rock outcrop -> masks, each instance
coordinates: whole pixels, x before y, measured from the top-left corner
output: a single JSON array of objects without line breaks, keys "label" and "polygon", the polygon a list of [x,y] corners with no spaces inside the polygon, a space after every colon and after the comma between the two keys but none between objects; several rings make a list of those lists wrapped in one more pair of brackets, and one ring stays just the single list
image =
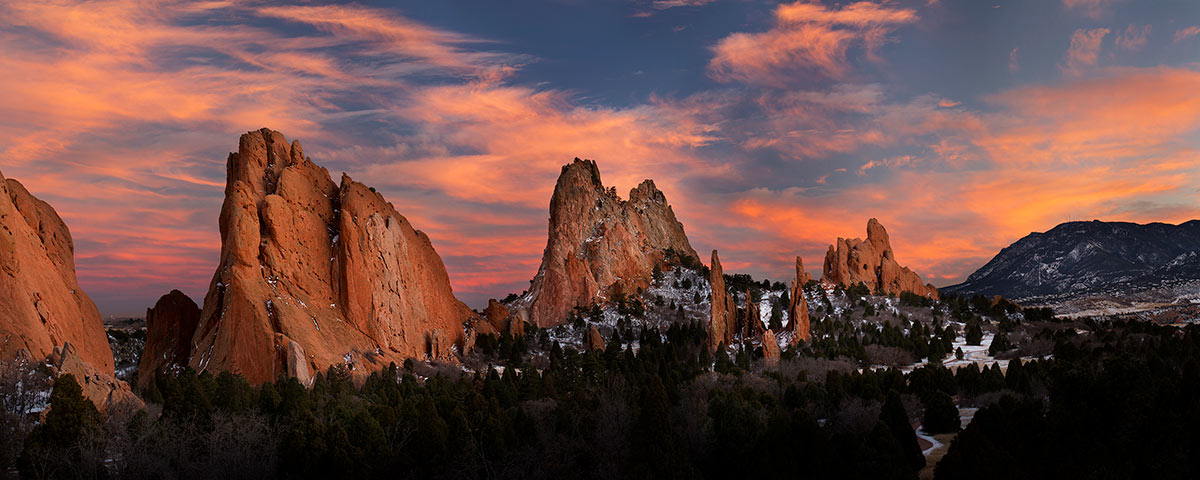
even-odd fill
[{"label": "rock outcrop", "polygon": [[78,350],[69,342],[65,342],[61,348],[57,347],[49,356],[52,360],[53,370],[57,374],[72,374],[79,383],[84,395],[95,403],[102,413],[107,413],[117,409],[127,410],[131,412],[145,407],[144,402],[134,393],[126,382],[116,379],[112,373],[101,370],[81,357]]},{"label": "rock outcrop", "polygon": [[772,367],[778,366],[781,356],[781,351],[773,330],[767,330],[762,334],[761,345],[765,362],[767,366]]},{"label": "rock outcrop", "polygon": [[220,218],[222,245],[220,261],[207,293],[188,357],[188,365],[198,370],[227,370],[244,375],[251,382],[260,383],[284,374],[302,377],[305,372],[315,373],[339,364],[362,373],[410,358],[450,358],[454,349],[470,344],[475,314],[453,296],[445,268],[428,237],[408,222],[380,194],[345,175],[335,184],[326,170],[305,157],[300,142],[289,142],[281,133],[264,129],[241,135],[238,152],[228,155],[227,182]]},{"label": "rock outcrop", "polygon": [[551,199],[548,240],[538,272],[531,283],[529,294],[514,305],[527,312],[528,320],[541,327],[558,325],[564,322],[573,308],[605,301],[619,294],[633,295],[649,286],[654,265],[662,265],[665,250],[669,248],[686,255],[697,257],[665,197],[649,179],[632,189],[627,201],[618,197],[615,189],[603,186],[595,161],[577,159],[563,167]]},{"label": "rock outcrop", "polygon": [[[16,180],[6,179],[0,173],[0,359],[7,361],[20,356],[30,359],[52,358],[51,364],[57,365],[62,359],[61,350],[70,343],[68,367],[87,374],[92,381],[125,385],[114,378],[114,359],[97,307],[79,286],[75,273],[73,240],[67,226],[49,204],[33,196]],[[90,398],[102,411],[106,408],[110,396],[98,388],[84,388]]]},{"label": "rock outcrop", "polygon": [[603,338],[594,325],[589,327],[586,335],[585,344],[586,351],[603,351],[606,346]]},{"label": "rock outcrop", "polygon": [[[484,310],[483,315],[490,330],[496,334],[503,333],[507,333],[515,338],[524,335],[524,322],[519,318],[511,314],[508,308],[502,303],[494,299],[489,299],[488,307]],[[484,328],[479,330],[483,332]]]},{"label": "rock outcrop", "polygon": [[710,351],[716,351],[722,343],[727,346],[733,342],[733,334],[736,328],[736,305],[734,297],[726,290],[722,269],[717,250],[713,250],[711,258],[710,271],[711,300],[710,319],[708,326],[708,332],[707,345]]},{"label": "rock outcrop", "polygon": [[915,272],[898,264],[891,246],[889,237],[885,229],[876,219],[872,218],[867,224],[867,240],[838,238],[836,246],[831,245],[827,251],[823,267],[824,281],[831,284],[845,286],[863,283],[873,291],[878,291],[888,294],[898,294],[905,291],[928,297],[937,298],[937,290],[932,284],[925,284]]},{"label": "rock outcrop", "polygon": [[153,308],[146,309],[146,343],[138,365],[138,377],[137,386],[140,390],[145,388],[154,377],[157,372],[180,368],[187,365],[193,337],[199,322],[201,310],[192,299],[178,290],[173,290],[158,300]]},{"label": "rock outcrop", "polygon": [[796,256],[796,270],[789,298],[790,304],[788,313],[789,321],[788,326],[792,333],[791,344],[795,345],[800,341],[808,342],[811,338],[809,310],[803,287],[811,278],[804,269],[801,258]]}]

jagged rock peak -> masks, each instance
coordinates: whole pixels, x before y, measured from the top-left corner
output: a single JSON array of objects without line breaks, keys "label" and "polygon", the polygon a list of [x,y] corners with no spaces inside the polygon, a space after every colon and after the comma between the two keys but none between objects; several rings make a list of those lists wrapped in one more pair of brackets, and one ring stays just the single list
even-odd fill
[{"label": "jagged rock peak", "polygon": [[425,234],[416,229],[377,192],[343,174],[340,183],[334,183],[327,170],[306,158],[299,142],[290,142],[279,132],[263,129],[242,134],[237,152],[228,155],[226,195],[219,220],[222,240],[221,258],[204,302],[187,361],[196,370],[231,370],[258,384],[285,373],[302,379],[338,363],[360,374],[412,357],[449,359],[469,346],[475,320],[471,311],[453,296],[444,265]]},{"label": "jagged rock peak", "polygon": [[630,190],[629,201],[623,200],[617,195],[615,187],[605,188],[595,161],[576,159],[562,168],[550,202],[548,240],[538,272],[531,283],[529,294],[512,305],[515,315],[523,321],[528,320],[540,326],[551,326],[563,323],[573,308],[603,302],[618,294],[634,294],[650,285],[652,269],[663,262],[665,250],[670,249],[698,259],[665,196],[649,179]]},{"label": "jagged rock peak", "polygon": [[20,356],[27,360],[55,359],[47,363],[61,371],[62,350],[69,344],[70,361],[67,365],[71,372],[89,375],[80,382],[93,382],[85,387],[85,393],[103,411],[113,399],[111,389],[120,389],[125,384],[114,378],[114,360],[98,309],[77,282],[73,256],[73,241],[67,226],[50,205],[34,196],[18,181],[4,178],[0,173],[0,361],[9,362]]},{"label": "jagged rock peak", "polygon": [[823,281],[830,284],[846,286],[862,283],[873,291],[879,291],[886,294],[898,294],[905,291],[925,296],[937,298],[937,289],[930,284],[923,283],[918,275],[906,267],[900,266],[895,259],[887,231],[877,219],[871,218],[867,225],[867,240],[838,238],[836,244],[829,247],[826,254],[823,269]]}]

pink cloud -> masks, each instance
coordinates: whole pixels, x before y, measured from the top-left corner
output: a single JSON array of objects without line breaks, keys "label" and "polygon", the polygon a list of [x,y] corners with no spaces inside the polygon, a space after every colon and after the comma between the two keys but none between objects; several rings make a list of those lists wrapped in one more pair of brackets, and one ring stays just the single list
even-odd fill
[{"label": "pink cloud", "polygon": [[1130,52],[1136,52],[1141,50],[1148,44],[1148,38],[1152,31],[1152,25],[1144,25],[1140,27],[1130,24],[1125,31],[1118,36],[1115,42],[1118,47]]},{"label": "pink cloud", "polygon": [[822,77],[843,78],[850,69],[849,49],[856,46],[863,48],[867,59],[878,60],[875,52],[889,40],[888,35],[901,26],[916,22],[919,18],[914,10],[861,1],[838,8],[831,8],[821,4],[798,2],[778,6],[774,12],[774,24],[769,30],[759,33],[736,33],[722,39],[712,48],[714,55],[708,66],[710,76],[722,82],[739,81],[747,83],[780,86],[790,84],[796,72],[805,72]]},{"label": "pink cloud", "polygon": [[1195,36],[1200,35],[1200,26],[1195,26],[1195,25],[1180,29],[1176,31],[1173,37],[1173,41],[1177,43],[1181,42],[1187,39]]},{"label": "pink cloud", "polygon": [[1111,32],[1106,27],[1087,30],[1081,29],[1076,30],[1071,37],[1070,44],[1060,68],[1065,74],[1078,76],[1087,69],[1096,66],[1103,39]]}]

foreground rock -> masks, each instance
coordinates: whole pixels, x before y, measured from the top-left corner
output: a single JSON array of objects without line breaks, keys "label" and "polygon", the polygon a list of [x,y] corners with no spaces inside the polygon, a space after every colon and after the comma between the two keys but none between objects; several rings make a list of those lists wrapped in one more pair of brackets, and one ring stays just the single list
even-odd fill
[{"label": "foreground rock", "polygon": [[72,374],[80,385],[84,395],[95,403],[102,413],[109,413],[119,410],[130,412],[146,407],[144,402],[132,392],[131,388],[126,382],[116,379],[113,374],[99,369],[82,358],[72,344],[67,342],[50,354],[51,363],[56,374]]},{"label": "foreground rock", "polygon": [[736,326],[736,304],[734,298],[726,289],[721,266],[717,250],[713,250],[711,257],[710,275],[711,299],[710,320],[708,326],[708,332],[707,345],[710,351],[716,351],[722,344],[727,346],[732,343]]},{"label": "foreground rock", "polygon": [[794,345],[802,341],[808,342],[811,338],[809,310],[803,287],[811,278],[804,269],[801,258],[796,256],[796,271],[789,298],[791,303],[789,307],[789,328],[792,333],[791,344]]},{"label": "foreground rock", "polygon": [[173,290],[157,301],[154,307],[147,310],[146,317],[146,344],[138,365],[137,387],[142,390],[153,380],[155,373],[180,368],[187,365],[193,337],[199,322],[201,310],[192,299],[178,290]]},{"label": "foreground rock", "polygon": [[650,285],[653,267],[663,263],[665,250],[669,248],[696,259],[695,253],[664,195],[647,179],[630,192],[628,201],[619,199],[614,188],[607,188],[602,184],[598,168],[593,160],[576,160],[563,167],[550,204],[549,236],[540,267],[527,296],[518,302],[523,317],[541,327],[558,325],[564,322],[574,307],[606,301],[617,295],[634,295]]},{"label": "foreground rock", "polygon": [[59,371],[66,369],[80,377],[88,396],[103,412],[113,399],[122,400],[121,390],[128,391],[128,386],[115,378],[113,356],[97,307],[78,285],[74,266],[72,237],[66,225],[51,206],[30,194],[20,182],[0,176],[0,361],[8,361],[20,356],[27,359],[50,359],[49,364]]},{"label": "foreground rock", "polygon": [[[453,296],[444,265],[426,235],[416,229],[379,194],[345,175],[335,184],[328,172],[305,157],[299,141],[290,143],[281,133],[265,129],[241,135],[238,152],[228,155],[226,195],[220,217],[221,255],[187,353],[187,364],[197,370],[226,370],[244,375],[250,382],[259,383],[287,374],[307,382],[307,377],[336,364],[364,373],[410,357],[448,359],[470,343],[475,315]],[[147,346],[179,359],[182,347]],[[156,321],[184,324],[184,320],[161,316]]]},{"label": "foreground rock", "polygon": [[937,290],[932,284],[925,284],[915,272],[898,264],[891,246],[889,237],[885,229],[876,219],[872,218],[867,224],[867,240],[838,238],[836,244],[829,247],[824,261],[823,280],[828,283],[845,287],[860,283],[864,284],[873,291],[879,291],[885,294],[898,294],[905,291],[924,296],[937,298]]}]

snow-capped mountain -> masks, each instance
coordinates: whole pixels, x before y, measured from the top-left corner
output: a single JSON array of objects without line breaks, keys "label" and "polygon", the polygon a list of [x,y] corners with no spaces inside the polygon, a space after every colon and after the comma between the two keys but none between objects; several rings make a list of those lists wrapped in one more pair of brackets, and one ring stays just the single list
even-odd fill
[{"label": "snow-capped mountain", "polygon": [[1044,233],[1032,233],[1000,251],[995,257],[960,284],[941,288],[945,293],[999,295],[1027,303],[1058,303],[1076,297],[1100,295],[1118,297],[1136,292],[1144,298],[1149,290],[1168,288],[1171,292],[1163,291],[1162,303],[1174,301],[1179,285],[1200,281],[1200,221],[1194,220],[1178,225],[1160,223],[1140,224],[1124,222],[1070,222],[1061,224]]}]

